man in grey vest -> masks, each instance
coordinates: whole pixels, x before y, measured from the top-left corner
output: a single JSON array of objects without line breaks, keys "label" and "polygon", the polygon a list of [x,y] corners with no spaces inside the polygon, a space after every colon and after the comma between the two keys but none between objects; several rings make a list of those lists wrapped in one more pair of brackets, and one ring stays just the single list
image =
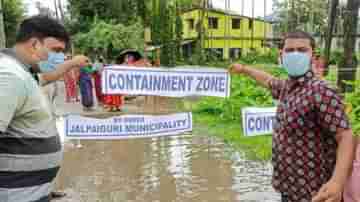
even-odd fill
[{"label": "man in grey vest", "polygon": [[52,115],[46,99],[32,73],[38,71],[36,68],[41,61],[47,61],[49,56],[62,53],[69,41],[69,36],[64,27],[55,20],[45,16],[36,16],[24,20],[20,26],[17,36],[16,44],[14,48],[5,50],[0,53],[0,161],[0,202],[49,202],[54,178],[55,178],[60,167],[60,163],[62,159],[62,151],[59,137],[57,132],[55,119]]}]

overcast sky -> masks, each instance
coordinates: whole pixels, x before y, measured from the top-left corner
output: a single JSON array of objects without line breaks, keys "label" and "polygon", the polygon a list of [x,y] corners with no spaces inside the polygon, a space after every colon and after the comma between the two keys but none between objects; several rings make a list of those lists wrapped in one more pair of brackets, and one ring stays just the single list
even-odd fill
[{"label": "overcast sky", "polygon": [[[248,16],[252,17],[252,0],[230,0],[230,4],[229,6],[230,10],[236,11],[237,12],[242,15]],[[265,12],[267,16],[268,15],[272,13],[272,0],[266,0],[266,9],[264,8],[265,6],[265,1],[263,0],[255,0],[254,11],[254,16],[257,17],[263,17]],[[213,3],[214,7],[225,9],[225,0],[213,0]],[[242,9],[242,4],[244,4],[244,9]]]},{"label": "overcast sky", "polygon": [[[252,16],[252,0],[230,0],[230,5],[229,7],[230,9],[246,16]],[[255,8],[254,15],[255,17],[264,16],[264,12],[266,11],[266,16],[272,13],[272,0],[266,0],[266,10],[264,8],[264,0],[255,0]],[[44,6],[49,7],[49,8],[54,10],[53,0],[22,0],[24,1],[27,8],[27,14],[30,15],[34,15],[38,12],[35,6],[35,4],[37,1],[41,2]],[[213,2],[214,7],[219,8],[225,9],[225,0],[212,0]],[[242,9],[242,1],[244,1],[244,9]],[[60,0],[65,4],[66,4],[66,0]],[[241,12],[244,11],[244,13]]]}]

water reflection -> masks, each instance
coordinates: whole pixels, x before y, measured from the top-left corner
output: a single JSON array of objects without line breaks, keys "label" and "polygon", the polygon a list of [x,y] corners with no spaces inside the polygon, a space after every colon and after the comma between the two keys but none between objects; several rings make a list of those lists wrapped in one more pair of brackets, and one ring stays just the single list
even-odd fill
[{"label": "water reflection", "polygon": [[[58,202],[117,202],[121,201],[138,202],[152,201],[167,202],[196,202],[209,201],[213,202],[222,201],[237,201],[246,202],[257,201],[262,202],[267,201],[275,202],[280,201],[278,195],[272,190],[270,182],[271,178],[271,166],[268,162],[254,161],[248,160],[243,152],[236,152],[217,138],[196,134],[185,134],[178,136],[145,139],[98,141],[81,141],[82,148],[76,148],[77,142],[66,142],[64,146],[65,154],[62,168],[56,183],[58,189],[66,191],[68,196]],[[148,107],[141,103],[137,106],[143,106],[142,110],[152,114],[170,112],[166,110],[173,107],[172,101],[157,98],[148,100],[159,107]],[[61,119],[57,125],[62,128]]]},{"label": "water reflection", "polygon": [[66,149],[63,167],[57,182],[57,187],[68,192],[68,197],[62,201],[84,201],[88,202],[97,201],[113,202],[122,201],[267,201],[279,201],[279,197],[273,192],[270,183],[271,172],[269,172],[270,165],[247,160],[241,152],[231,151],[228,146],[214,138],[188,134],[189,135],[161,138],[107,141],[82,141],[83,148],[78,150],[74,147]]}]

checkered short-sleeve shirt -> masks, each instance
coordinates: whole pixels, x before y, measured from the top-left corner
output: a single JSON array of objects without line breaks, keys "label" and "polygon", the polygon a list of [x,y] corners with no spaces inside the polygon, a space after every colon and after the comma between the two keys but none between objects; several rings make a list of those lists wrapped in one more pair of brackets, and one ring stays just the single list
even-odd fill
[{"label": "checkered short-sleeve shirt", "polygon": [[335,136],[337,131],[350,128],[349,122],[344,110],[344,105],[334,89],[330,88],[325,81],[322,81],[315,78],[313,72],[308,72],[305,76],[295,79],[282,80],[274,79],[269,82],[273,97],[279,101],[274,127],[273,146],[273,164],[274,168],[273,181],[274,188],[278,191],[289,196],[290,202],[310,202],[311,198],[331,177],[335,167],[336,159],[337,144]]}]

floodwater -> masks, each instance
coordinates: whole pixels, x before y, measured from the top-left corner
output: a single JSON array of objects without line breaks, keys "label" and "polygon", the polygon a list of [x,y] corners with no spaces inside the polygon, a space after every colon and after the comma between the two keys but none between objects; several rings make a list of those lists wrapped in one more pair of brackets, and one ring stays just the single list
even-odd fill
[{"label": "floodwater", "polygon": [[[248,160],[244,153],[240,151],[235,151],[228,145],[216,138],[206,135],[206,128],[196,132],[200,134],[182,134],[177,136],[141,139],[96,141],[92,140],[70,141],[64,140],[64,159],[61,170],[56,181],[56,189],[68,193],[65,198],[58,200],[60,202],[161,202],[212,202],[223,201],[260,202],[279,202],[280,198],[271,187],[271,166],[269,162]],[[144,112],[149,113],[148,109],[154,109],[163,113],[165,108],[173,106],[171,101],[153,101],[157,105],[153,107],[146,106]],[[79,106],[67,105],[64,110],[73,111],[79,110]],[[131,104],[125,112],[131,113]],[[138,108],[132,109],[139,113]],[[58,125],[61,127],[61,120]]]}]

